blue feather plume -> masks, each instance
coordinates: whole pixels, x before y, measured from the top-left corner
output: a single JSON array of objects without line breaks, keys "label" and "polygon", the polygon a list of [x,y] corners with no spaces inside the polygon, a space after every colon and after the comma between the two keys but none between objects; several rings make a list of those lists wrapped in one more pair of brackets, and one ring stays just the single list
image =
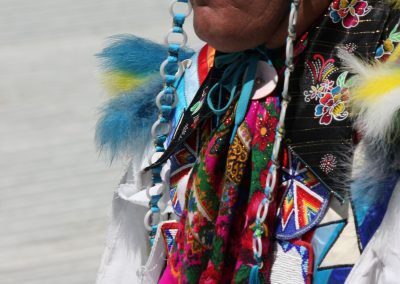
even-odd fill
[{"label": "blue feather plume", "polygon": [[117,35],[110,38],[111,44],[100,53],[96,55],[102,60],[104,70],[113,71],[115,70],[123,72],[128,72],[134,74],[146,75],[157,72],[162,61],[166,58],[167,48],[163,46],[147,40],[131,35]]},{"label": "blue feather plume", "polygon": [[[154,73],[158,73],[160,65],[167,57],[168,48],[167,47],[142,38],[127,34],[123,34],[110,37],[111,44],[96,56],[101,59],[103,68],[107,71],[118,71],[131,73],[137,75],[141,75],[145,76]],[[183,60],[189,58],[194,54],[193,50],[185,49],[181,49],[179,53],[179,60]]]},{"label": "blue feather plume", "polygon": [[392,175],[380,178],[380,177],[371,178],[370,176],[366,175],[355,179],[351,185],[351,192],[353,201],[356,205],[361,214],[364,214],[374,206],[378,206],[386,201],[391,194],[399,178],[399,173],[394,172]]},{"label": "blue feather plume", "polygon": [[[111,98],[100,110],[100,116],[96,126],[96,132],[95,136],[96,142],[100,151],[107,153],[111,160],[125,154],[132,155],[135,153],[142,154],[145,150],[146,146],[150,140],[150,130],[157,117],[158,111],[155,102],[156,95],[161,91],[163,87],[161,78],[158,74],[160,65],[167,57],[167,47],[152,42],[132,35],[119,35],[111,38],[112,41],[110,45],[97,55],[102,60],[103,68],[108,72],[123,72],[138,76],[146,77],[146,83],[129,92],[120,94]],[[180,61],[189,58],[193,55],[193,51],[187,50],[180,51]],[[173,72],[170,68],[169,72]]]},{"label": "blue feather plume", "polygon": [[128,153],[133,154],[133,150],[137,153],[143,153],[150,138],[150,130],[152,125],[156,119],[157,115],[157,108],[155,104],[155,96],[162,88],[162,82],[161,78],[155,78],[130,94],[124,94],[113,98],[101,108],[100,115],[96,128],[96,139],[99,149],[106,152],[110,156],[112,160],[120,155]]},{"label": "blue feather plume", "polygon": [[400,176],[399,167],[400,153],[397,145],[391,145],[382,141],[376,141],[372,140],[365,136],[363,142],[364,151],[364,156],[355,169],[354,167],[355,172],[351,186],[351,194],[354,201],[361,211],[365,211],[372,207],[381,204],[390,196]]}]

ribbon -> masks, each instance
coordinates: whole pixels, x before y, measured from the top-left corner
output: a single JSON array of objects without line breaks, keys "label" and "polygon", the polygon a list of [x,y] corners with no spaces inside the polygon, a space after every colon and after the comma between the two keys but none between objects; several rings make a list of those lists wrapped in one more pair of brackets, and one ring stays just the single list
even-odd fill
[{"label": "ribbon", "polygon": [[[220,80],[210,88],[207,98],[207,103],[210,108],[218,118],[225,113],[232,103],[238,88],[242,84],[242,88],[239,97],[235,117],[234,127],[230,141],[231,145],[232,143],[237,129],[244,119],[252,93],[258,64],[258,61],[265,61],[272,66],[272,64],[264,50],[258,48],[250,50],[227,54],[221,54],[215,58],[214,66],[219,69],[225,68]],[[222,97],[224,93],[228,93],[229,97],[228,101],[222,108],[221,105]],[[213,101],[217,100],[213,97],[218,94],[218,107],[215,106]]]},{"label": "ribbon", "polygon": [[249,283],[252,284],[260,284],[259,267],[258,265],[254,265],[251,270],[250,272]]}]

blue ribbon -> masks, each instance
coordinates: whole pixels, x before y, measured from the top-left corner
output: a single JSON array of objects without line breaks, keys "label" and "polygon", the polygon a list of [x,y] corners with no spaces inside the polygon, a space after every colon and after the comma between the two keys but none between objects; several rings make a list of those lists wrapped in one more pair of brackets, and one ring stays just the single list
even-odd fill
[{"label": "blue ribbon", "polygon": [[[245,75],[241,91],[239,97],[235,116],[234,127],[230,141],[232,145],[234,137],[239,126],[245,118],[246,113],[254,85],[254,82],[257,69],[258,61],[262,60],[271,65],[272,64],[265,52],[260,48],[257,49],[228,54],[223,54],[216,56],[214,64],[215,68],[223,68],[226,66],[225,70],[222,75],[220,81],[213,85],[210,90],[207,97],[207,101],[209,108],[215,113],[219,122],[219,117],[224,114],[231,105],[237,92],[238,85],[240,85],[242,77]],[[224,92],[229,92],[229,99],[225,106],[221,107],[221,103]],[[215,93],[218,95],[218,107],[215,107],[213,101]]]},{"label": "blue ribbon", "polygon": [[249,283],[252,284],[260,284],[259,270],[259,266],[258,265],[254,265],[251,270],[250,272]]}]

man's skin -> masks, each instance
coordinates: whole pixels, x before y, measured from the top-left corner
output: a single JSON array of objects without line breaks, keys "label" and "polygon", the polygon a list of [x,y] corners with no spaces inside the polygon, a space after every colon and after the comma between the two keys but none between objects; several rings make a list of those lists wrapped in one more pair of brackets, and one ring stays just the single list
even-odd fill
[{"label": "man's skin", "polygon": [[[275,48],[284,46],[287,34],[288,20],[290,7],[289,0],[190,0],[193,6],[195,31],[200,38],[218,50],[226,52],[233,52],[255,47],[264,43],[269,48]],[[328,7],[332,0],[301,0],[300,3],[297,30],[298,35],[304,33],[313,23]]]}]

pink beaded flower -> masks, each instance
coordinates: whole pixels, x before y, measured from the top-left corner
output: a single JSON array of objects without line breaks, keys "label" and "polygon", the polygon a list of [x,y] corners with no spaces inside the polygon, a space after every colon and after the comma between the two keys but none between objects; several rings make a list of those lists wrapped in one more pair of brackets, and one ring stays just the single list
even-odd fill
[{"label": "pink beaded flower", "polygon": [[360,17],[367,15],[371,11],[372,7],[368,5],[368,2],[363,0],[334,0],[331,5],[331,9],[330,16],[333,22],[336,23],[341,22],[344,28],[349,28],[356,27],[359,23]]}]

